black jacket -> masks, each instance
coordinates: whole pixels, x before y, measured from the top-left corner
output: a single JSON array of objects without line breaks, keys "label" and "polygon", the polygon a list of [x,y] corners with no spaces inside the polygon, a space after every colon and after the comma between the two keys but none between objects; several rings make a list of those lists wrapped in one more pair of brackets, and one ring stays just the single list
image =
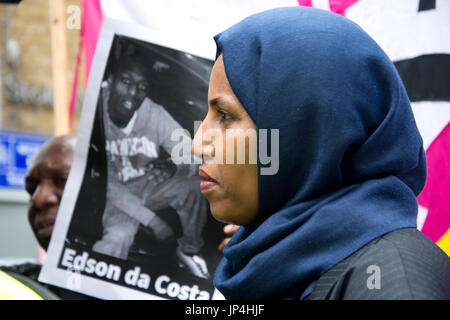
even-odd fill
[{"label": "black jacket", "polygon": [[325,299],[330,300],[353,299],[360,300],[373,299],[377,300],[420,299],[450,300],[450,260],[446,253],[419,231],[413,228],[408,229],[401,229],[387,234],[372,241],[349,257],[339,263],[319,278],[312,293],[306,298],[312,300]]}]

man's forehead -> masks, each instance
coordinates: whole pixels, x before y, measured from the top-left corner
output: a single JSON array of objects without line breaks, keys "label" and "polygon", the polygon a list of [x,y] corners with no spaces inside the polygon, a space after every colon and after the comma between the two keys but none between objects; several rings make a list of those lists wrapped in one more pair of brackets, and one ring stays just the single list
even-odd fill
[{"label": "man's forehead", "polygon": [[145,64],[127,59],[124,59],[126,60],[120,62],[120,64],[118,68],[118,73],[121,74],[128,74],[133,76],[142,78],[146,79],[149,77],[149,73],[146,68],[148,67]]},{"label": "man's forehead", "polygon": [[69,136],[67,137],[55,138],[51,140],[47,143],[35,154],[30,162],[29,167],[29,171],[33,170],[36,166],[45,165],[52,166],[56,162],[62,163],[66,162],[70,165],[72,161],[76,142],[75,137]]}]

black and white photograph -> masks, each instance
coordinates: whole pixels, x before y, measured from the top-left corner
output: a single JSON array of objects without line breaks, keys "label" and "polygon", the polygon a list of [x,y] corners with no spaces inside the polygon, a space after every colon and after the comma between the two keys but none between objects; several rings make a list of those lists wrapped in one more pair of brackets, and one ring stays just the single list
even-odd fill
[{"label": "black and white photograph", "polygon": [[129,298],[131,289],[135,298],[192,299],[212,299],[215,293],[212,277],[222,255],[217,248],[223,237],[223,225],[212,218],[207,200],[202,194],[199,186],[201,179],[198,173],[201,160],[191,154],[191,144],[196,128],[207,113],[207,97],[208,83],[213,61],[182,50],[152,42],[139,36],[144,29],[115,21],[106,21],[100,36],[100,43],[95,54],[92,73],[82,111],[74,164],[68,180],[50,245],[46,262],[40,277],[47,282],[99,298]]}]

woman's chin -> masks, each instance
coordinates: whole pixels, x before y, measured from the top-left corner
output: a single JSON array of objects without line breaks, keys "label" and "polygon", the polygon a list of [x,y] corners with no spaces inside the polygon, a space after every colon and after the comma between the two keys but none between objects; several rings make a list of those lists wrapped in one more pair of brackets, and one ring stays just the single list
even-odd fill
[{"label": "woman's chin", "polygon": [[230,216],[228,212],[230,211],[223,208],[217,208],[217,206],[210,205],[210,210],[212,215],[217,221],[228,224],[236,224],[234,221],[233,216]]},{"label": "woman's chin", "polygon": [[244,217],[238,214],[236,215],[230,215],[229,212],[231,211],[235,213],[235,210],[232,209],[228,210],[219,210],[212,208],[211,209],[211,213],[214,218],[218,221],[227,224],[241,225],[240,226],[249,224],[254,220],[252,219],[249,221]]},{"label": "woman's chin", "polygon": [[229,217],[225,216],[227,215],[219,214],[217,213],[212,210],[211,209],[211,213],[214,218],[215,219],[220,222],[225,223],[233,223],[229,221]]},{"label": "woman's chin", "polygon": [[208,199],[210,206],[210,210],[213,217],[220,222],[237,225],[245,225],[249,224],[256,219],[258,212],[257,206],[247,206],[242,204],[243,200],[237,200],[222,196],[214,197],[209,196]]}]

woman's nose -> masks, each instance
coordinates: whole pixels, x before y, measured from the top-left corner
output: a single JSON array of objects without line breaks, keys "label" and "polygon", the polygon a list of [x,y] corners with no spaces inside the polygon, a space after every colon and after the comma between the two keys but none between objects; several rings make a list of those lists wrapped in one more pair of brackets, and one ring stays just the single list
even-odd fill
[{"label": "woman's nose", "polygon": [[203,159],[202,144],[202,131],[203,121],[201,125],[195,134],[194,138],[192,141],[192,153],[197,157],[201,159]]},{"label": "woman's nose", "polygon": [[192,142],[192,153],[197,157],[203,160],[201,161],[203,162],[208,161],[208,160],[213,158],[214,156],[214,147],[213,143],[210,138],[209,140],[204,139],[204,134],[205,130],[208,130],[206,124],[205,120],[204,120],[199,128],[196,133]]}]

